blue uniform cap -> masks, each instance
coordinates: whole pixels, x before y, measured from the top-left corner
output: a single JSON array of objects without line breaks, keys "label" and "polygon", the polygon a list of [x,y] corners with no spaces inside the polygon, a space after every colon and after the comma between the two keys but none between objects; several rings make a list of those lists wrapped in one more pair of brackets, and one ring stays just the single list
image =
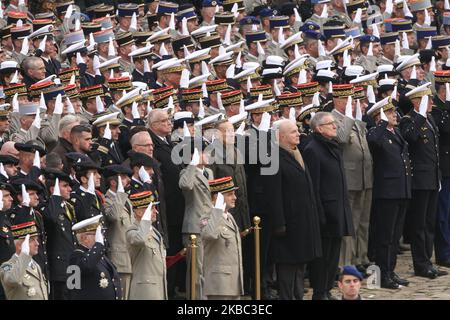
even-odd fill
[{"label": "blue uniform cap", "polygon": [[313,31],[320,30],[320,26],[316,23],[311,21],[308,21],[301,26],[300,31],[305,32],[309,31]]},{"label": "blue uniform cap", "polygon": [[202,3],[202,7],[215,7],[217,5],[221,5],[221,2],[216,0],[203,0]]},{"label": "blue uniform cap", "polygon": [[361,37],[360,38],[360,43],[380,42],[380,38],[377,37],[372,35],[365,35]]},{"label": "blue uniform cap", "polygon": [[259,12],[259,16],[262,17],[269,17],[274,15],[274,11],[270,8],[265,8],[263,9]]},{"label": "blue uniform cap", "polygon": [[260,20],[255,17],[256,16],[247,16],[242,19],[241,19],[239,23],[241,26],[246,25],[260,24]]},{"label": "blue uniform cap", "polygon": [[363,277],[361,273],[353,266],[344,266],[343,268],[342,275],[349,275],[353,276],[357,278],[361,281],[363,280]]}]

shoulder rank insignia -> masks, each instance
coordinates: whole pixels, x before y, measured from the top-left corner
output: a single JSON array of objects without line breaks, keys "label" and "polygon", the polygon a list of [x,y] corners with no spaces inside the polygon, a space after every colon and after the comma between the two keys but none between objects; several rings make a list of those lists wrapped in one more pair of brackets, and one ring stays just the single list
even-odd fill
[{"label": "shoulder rank insignia", "polygon": [[97,149],[99,151],[105,154],[107,154],[109,152],[108,148],[103,146],[99,145]]},{"label": "shoulder rank insignia", "polygon": [[8,272],[12,270],[13,268],[12,264],[5,264],[1,266],[1,268],[4,272]]},{"label": "shoulder rank insignia", "polygon": [[76,198],[72,198],[71,201],[75,203],[76,202]]},{"label": "shoulder rank insignia", "polygon": [[9,229],[6,227],[2,227],[2,231],[5,233],[8,233]]}]

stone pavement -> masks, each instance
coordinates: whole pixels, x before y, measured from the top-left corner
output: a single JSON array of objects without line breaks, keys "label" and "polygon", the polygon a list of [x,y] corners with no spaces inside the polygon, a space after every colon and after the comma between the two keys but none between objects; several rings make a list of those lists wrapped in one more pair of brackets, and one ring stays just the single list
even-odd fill
[{"label": "stone pavement", "polygon": [[[366,280],[363,280],[361,292],[363,299],[370,300],[450,300],[450,273],[450,269],[442,267],[438,268],[449,272],[449,275],[439,277],[433,280],[414,276],[414,273],[412,263],[411,252],[408,251],[398,256],[396,272],[400,277],[407,279],[410,283],[408,287],[402,287],[396,290],[382,289],[368,289],[366,285]],[[336,288],[332,290],[332,294],[337,297],[340,297],[339,289]],[[311,299],[312,289],[309,287],[309,292],[305,295],[305,299],[307,300]]]}]

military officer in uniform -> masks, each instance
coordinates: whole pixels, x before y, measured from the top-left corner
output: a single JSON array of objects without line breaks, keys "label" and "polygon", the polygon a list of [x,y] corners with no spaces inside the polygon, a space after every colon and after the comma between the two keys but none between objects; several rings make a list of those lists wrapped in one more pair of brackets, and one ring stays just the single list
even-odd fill
[{"label": "military officer in uniform", "polygon": [[156,220],[157,211],[155,204],[152,200],[154,199],[151,191],[145,191],[130,196],[130,200],[133,206],[135,221],[127,231],[126,236],[132,263],[132,275],[129,300],[168,300],[167,286],[166,251],[162,235],[152,225]]},{"label": "military officer in uniform", "polygon": [[85,157],[86,158],[80,158],[80,161],[74,164],[77,179],[80,183],[80,186],[71,193],[71,201],[74,207],[77,221],[79,222],[83,220],[103,213],[104,196],[99,190],[101,182],[100,167],[89,158]]},{"label": "military officer in uniform", "polygon": [[12,226],[12,232],[14,236],[15,252],[11,259],[3,263],[0,267],[0,280],[5,292],[7,300],[48,300],[48,289],[46,279],[39,265],[31,258],[36,255],[38,251],[39,244],[37,227],[31,217],[23,216],[24,220],[18,221],[17,225]]},{"label": "military officer in uniform", "polygon": [[72,228],[76,233],[78,243],[70,258],[70,265],[78,266],[80,269],[80,288],[68,288],[68,295],[71,300],[88,300],[92,299],[99,300],[117,300],[122,298],[121,285],[119,275],[115,266],[106,255],[106,250],[100,222],[102,215],[98,215],[75,224]]},{"label": "military officer in uniform", "polygon": [[119,126],[121,123],[120,119],[118,118],[119,112],[112,113],[106,113],[100,116],[92,123],[94,127],[94,134],[96,131],[96,134],[98,145],[97,149],[99,152],[101,159],[102,166],[105,166],[115,164],[120,164],[124,161],[122,153],[119,146],[118,140],[120,132]]},{"label": "military officer in uniform", "polygon": [[42,188],[40,185],[29,178],[17,178],[12,180],[11,183],[16,190],[15,194],[16,194],[17,205],[11,210],[10,219],[13,224],[18,224],[15,222],[24,218],[21,216],[31,216],[34,220],[39,233],[38,237],[39,243],[39,247],[38,254],[33,258],[40,266],[42,271],[47,279],[49,274],[48,265],[48,260],[46,246],[46,235],[43,217],[39,205],[40,199],[37,193],[42,192]]},{"label": "military officer in uniform", "polygon": [[239,300],[243,292],[243,272],[242,261],[241,238],[239,228],[229,210],[235,206],[236,200],[236,196],[234,192],[237,188],[234,185],[232,177],[229,176],[209,181],[212,199],[215,204],[210,213],[202,217],[200,223],[201,235],[204,246],[204,258],[203,263],[204,281],[203,294],[209,300]]},{"label": "military officer in uniform", "polygon": [[409,145],[409,151],[411,159],[412,175],[412,196],[406,219],[406,229],[410,238],[415,275],[432,279],[449,273],[439,270],[432,265],[431,259],[433,251],[439,185],[440,185],[438,128],[430,112],[432,107],[430,83],[426,83],[407,92],[405,96],[413,105],[413,109],[400,120],[400,128],[402,135]]},{"label": "military officer in uniform", "polygon": [[439,154],[440,158],[439,162],[442,175],[441,186],[439,193],[439,202],[437,216],[437,220],[435,244],[435,249],[436,263],[446,267],[450,267],[450,232],[448,228],[448,222],[450,218],[450,130],[450,103],[447,99],[450,93],[446,89],[446,84],[450,82],[450,70],[441,70],[434,73],[436,93],[433,99],[434,106],[431,112],[436,124],[439,128]]},{"label": "military officer in uniform", "polygon": [[126,300],[129,295],[129,290],[131,279],[131,260],[127,249],[126,232],[132,223],[133,216],[132,205],[128,198],[127,190],[129,190],[131,170],[123,165],[112,165],[105,167],[103,175],[109,187],[105,195],[106,200],[105,205],[105,214],[106,236],[109,246],[107,250],[107,256],[117,268],[122,286],[122,298]]},{"label": "military officer in uniform", "polygon": [[362,111],[357,109],[349,102],[353,95],[353,85],[349,84],[342,85],[333,85],[333,92],[334,110],[331,112],[335,119],[337,127],[337,140],[343,148],[343,154],[345,173],[347,184],[350,204],[355,232],[355,238],[344,238],[341,253],[341,259],[342,265],[346,265],[350,264],[357,265],[363,270],[363,265],[370,263],[367,258],[368,238],[368,233],[373,181],[372,168],[372,160],[366,137],[367,130],[366,124],[358,114],[362,115]]},{"label": "military officer in uniform", "polygon": [[50,271],[51,298],[54,300],[63,300],[67,297],[66,292],[67,268],[69,265],[69,258],[76,245],[76,239],[72,227],[76,222],[76,218],[74,208],[69,202],[71,189],[70,185],[71,181],[70,176],[60,171],[56,170],[46,176],[46,184],[51,194],[43,211],[44,221],[46,227],[48,256]]},{"label": "military officer in uniform", "polygon": [[[359,55],[354,64],[363,66],[365,70],[366,70],[370,73],[376,72],[377,68],[378,57],[380,52],[380,40],[378,37],[371,35],[360,36],[360,41],[361,55]],[[369,51],[369,49],[371,46],[373,50]]]},{"label": "military officer in uniform", "polygon": [[372,106],[367,114],[375,119],[376,125],[367,132],[367,140],[373,157],[374,167],[373,204],[372,209],[373,219],[369,229],[372,236],[369,241],[373,241],[375,246],[375,261],[381,270],[381,287],[391,289],[398,289],[399,285],[407,286],[409,282],[399,277],[395,272],[399,241],[402,234],[408,201],[411,197],[411,169],[408,148],[408,143],[404,140],[397,126],[397,115],[391,97],[387,97]]},{"label": "military officer in uniform", "polygon": [[[11,229],[12,224],[9,218],[9,211],[13,202],[12,196],[15,192],[15,190],[12,186],[5,182],[0,182],[0,192],[2,208],[0,210],[0,264],[10,259],[15,251],[14,238]],[[4,300],[6,299],[3,288],[0,284],[0,300]]]}]

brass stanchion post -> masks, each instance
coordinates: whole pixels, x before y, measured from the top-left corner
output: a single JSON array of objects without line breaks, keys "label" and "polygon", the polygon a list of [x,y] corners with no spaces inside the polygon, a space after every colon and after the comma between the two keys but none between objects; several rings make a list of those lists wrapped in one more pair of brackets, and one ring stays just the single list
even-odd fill
[{"label": "brass stanchion post", "polygon": [[195,300],[196,298],[196,251],[197,247],[196,242],[197,236],[195,235],[190,235],[190,239],[191,243],[190,247],[191,249],[191,280],[190,284],[191,296],[191,300]]},{"label": "brass stanchion post", "polygon": [[260,229],[259,225],[261,221],[260,217],[256,216],[253,218],[254,226],[254,230],[255,238],[254,236],[255,244],[255,296],[256,300],[261,300],[260,268],[260,233],[261,227]]}]

